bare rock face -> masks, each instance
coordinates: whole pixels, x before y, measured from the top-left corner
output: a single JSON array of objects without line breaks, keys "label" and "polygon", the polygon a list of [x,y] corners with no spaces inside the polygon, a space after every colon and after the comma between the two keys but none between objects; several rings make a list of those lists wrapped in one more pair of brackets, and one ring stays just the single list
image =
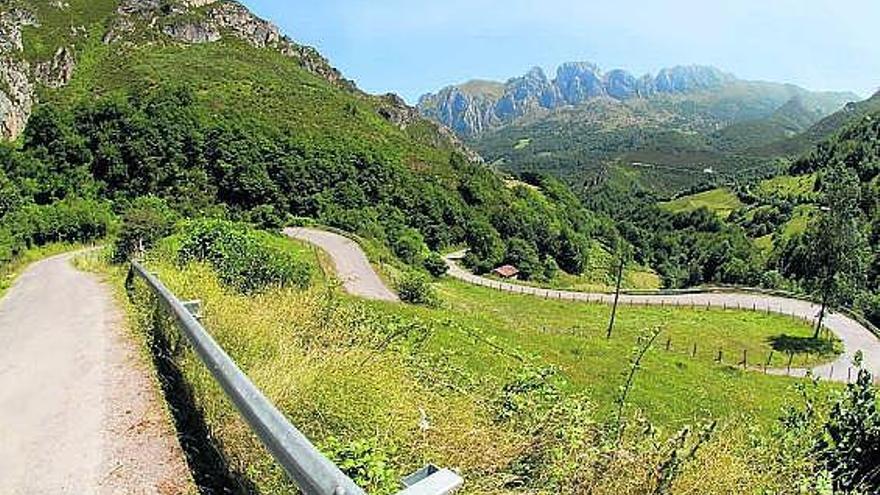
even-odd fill
[{"label": "bare rock face", "polygon": [[66,47],[61,47],[56,52],[52,60],[38,64],[34,71],[37,79],[46,86],[53,88],[60,88],[67,85],[73,77],[73,73],[76,65],[73,52],[72,50]]},{"label": "bare rock face", "polygon": [[0,139],[15,139],[22,133],[31,113],[35,99],[35,89],[30,78],[30,66],[27,62],[18,60],[14,55],[23,50],[21,31],[23,26],[32,26],[37,25],[37,20],[31,13],[21,10],[15,9],[10,11],[0,13]]},{"label": "bare rock face", "polygon": [[404,129],[414,122],[420,120],[421,116],[418,110],[407,105],[403,99],[398,95],[390,93],[380,97],[381,105],[378,111],[379,115],[400,128]]},{"label": "bare rock face", "polygon": [[282,38],[280,31],[274,24],[256,17],[243,6],[237,3],[223,3],[208,12],[207,24],[212,24],[220,29],[232,31],[238,37],[257,47],[268,47],[275,46]]},{"label": "bare rock face", "polygon": [[197,23],[185,23],[183,24],[168,25],[163,28],[163,32],[170,37],[180,41],[193,44],[204,43],[219,41],[222,37],[218,31],[209,26]]},{"label": "bare rock face", "polygon": [[35,91],[29,77],[29,65],[25,62],[17,62],[5,57],[0,57],[0,81],[4,82],[6,87],[0,87],[0,139],[15,139],[22,133],[30,116],[35,100]]},{"label": "bare rock face", "polygon": [[29,12],[17,8],[7,12],[0,12],[0,53],[7,54],[11,52],[21,52],[23,48],[21,32],[22,27],[27,26],[38,26],[37,19]]}]

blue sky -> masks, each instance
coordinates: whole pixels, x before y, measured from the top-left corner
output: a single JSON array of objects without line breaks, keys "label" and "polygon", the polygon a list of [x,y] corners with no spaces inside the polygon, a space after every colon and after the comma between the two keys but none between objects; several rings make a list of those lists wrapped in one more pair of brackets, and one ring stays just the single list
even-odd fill
[{"label": "blue sky", "polygon": [[594,61],[604,69],[623,68],[639,74],[678,64],[711,64],[744,78],[796,83],[813,90],[850,90],[867,97],[880,87],[880,0],[606,0],[601,2],[583,0],[243,0],[256,13],[273,21],[298,42],[315,46],[362,89],[373,93],[396,92],[413,103],[421,94],[473,78],[503,80],[523,73],[533,66],[542,66],[551,76],[557,65],[567,61]]}]

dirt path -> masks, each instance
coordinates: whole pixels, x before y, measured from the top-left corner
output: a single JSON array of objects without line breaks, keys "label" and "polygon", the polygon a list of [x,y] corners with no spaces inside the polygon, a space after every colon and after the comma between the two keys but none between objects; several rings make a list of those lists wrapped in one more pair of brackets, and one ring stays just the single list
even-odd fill
[{"label": "dirt path", "polygon": [[0,302],[0,474],[0,494],[172,494],[192,492],[192,481],[150,368],[124,330],[120,311],[116,308],[108,288],[94,276],[77,271],[70,263],[71,254],[45,260],[30,267]]},{"label": "dirt path", "polygon": [[350,239],[341,235],[321,230],[308,228],[288,228],[283,231],[288,236],[314,244],[329,254],[334,263],[337,275],[343,283],[346,290],[350,294],[368,299],[388,301],[399,301],[398,296],[386,286],[370,264],[368,259],[359,245]]},{"label": "dirt path", "polygon": [[[765,311],[798,317],[813,322],[818,315],[819,306],[806,301],[767,295],[743,293],[701,293],[681,295],[621,295],[620,304],[710,307]],[[818,366],[812,369],[813,374],[824,379],[846,382],[851,374],[855,377],[853,360],[857,351],[862,351],[866,368],[876,377],[880,377],[880,340],[861,324],[839,313],[826,317],[825,325],[840,338],[844,346],[844,352],[833,362]],[[464,251],[445,256],[450,276],[469,283],[508,292],[527,294],[544,298],[612,304],[614,295],[546,289],[498,281],[476,275],[460,266],[459,261],[464,255]],[[791,369],[792,376],[805,376],[807,369]],[[789,370],[769,370],[775,374],[786,374]]]}]

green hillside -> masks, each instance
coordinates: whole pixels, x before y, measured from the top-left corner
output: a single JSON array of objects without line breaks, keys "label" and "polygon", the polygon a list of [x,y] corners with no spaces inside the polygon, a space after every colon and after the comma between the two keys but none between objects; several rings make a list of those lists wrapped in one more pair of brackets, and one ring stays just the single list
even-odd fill
[{"label": "green hillside", "polygon": [[[18,6],[36,17],[35,25],[22,27],[23,50],[14,54],[37,66],[68,48],[74,55],[58,84],[46,84],[39,74],[31,74],[40,99],[17,147],[3,152],[3,173],[14,183],[28,185],[20,194],[25,202],[48,204],[70,195],[113,200],[118,211],[137,196],[156,195],[185,215],[220,215],[275,227],[305,218],[374,239],[393,257],[408,265],[419,266],[432,252],[465,245],[472,247],[469,262],[481,271],[523,254],[510,246],[525,249],[528,259],[578,274],[594,241],[613,247],[617,238],[608,221],[585,210],[565,187],[550,178],[533,177],[528,186],[507,188],[502,177],[475,159],[456,139],[393,96],[372,96],[359,91],[314,50],[297,44],[235,2],[221,1],[195,8],[180,0],[151,6],[132,1],[92,5],[76,1],[69,6],[47,1]],[[10,243],[16,252],[31,242],[27,236]]]}]

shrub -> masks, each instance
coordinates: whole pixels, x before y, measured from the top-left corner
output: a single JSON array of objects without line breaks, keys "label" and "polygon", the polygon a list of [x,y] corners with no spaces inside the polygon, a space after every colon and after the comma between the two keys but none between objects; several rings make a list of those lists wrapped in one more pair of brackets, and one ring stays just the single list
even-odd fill
[{"label": "shrub", "polygon": [[411,271],[402,276],[398,282],[397,286],[399,295],[401,300],[414,304],[422,304],[432,306],[436,305],[438,302],[436,293],[429,279],[426,275],[415,271]]},{"label": "shrub", "polygon": [[115,223],[115,217],[109,203],[77,198],[68,198],[49,205],[30,205],[8,215],[2,221],[13,237],[25,247],[39,246],[55,242],[87,242],[105,237],[110,231]]},{"label": "shrub", "polygon": [[137,252],[149,249],[159,240],[172,234],[177,215],[167,204],[163,199],[152,196],[137,198],[124,212],[122,226],[114,248],[114,260],[118,262],[124,261]]},{"label": "shrub", "polygon": [[424,268],[433,276],[437,278],[441,277],[446,274],[449,268],[442,256],[436,252],[432,252],[425,260],[423,263]]},{"label": "shrub", "polygon": [[849,384],[839,400],[833,405],[824,428],[824,432],[817,446],[820,462],[832,476],[834,488],[842,493],[878,493],[880,489],[880,472],[877,468],[880,457],[880,413],[877,394],[870,372],[860,369],[855,383]]},{"label": "shrub", "polygon": [[423,258],[423,254],[426,250],[423,236],[415,229],[405,228],[397,235],[392,237],[391,242],[391,247],[395,255],[404,262],[411,265],[416,265],[422,262]]},{"label": "shrub", "polygon": [[248,225],[219,220],[204,220],[191,223],[187,226],[178,255],[180,262],[184,263],[195,260],[208,262],[214,267],[223,283],[243,293],[251,293],[260,292],[271,287],[297,286],[303,288],[309,285],[311,278],[311,266],[298,258],[292,251],[285,249],[284,240],[267,233],[254,229]]},{"label": "shrub", "polygon": [[361,440],[347,443],[332,437],[327,440],[323,450],[326,455],[347,475],[357,484],[372,493],[379,495],[392,494],[398,492],[399,474],[392,466],[391,461],[393,451],[379,446],[374,439]]}]

